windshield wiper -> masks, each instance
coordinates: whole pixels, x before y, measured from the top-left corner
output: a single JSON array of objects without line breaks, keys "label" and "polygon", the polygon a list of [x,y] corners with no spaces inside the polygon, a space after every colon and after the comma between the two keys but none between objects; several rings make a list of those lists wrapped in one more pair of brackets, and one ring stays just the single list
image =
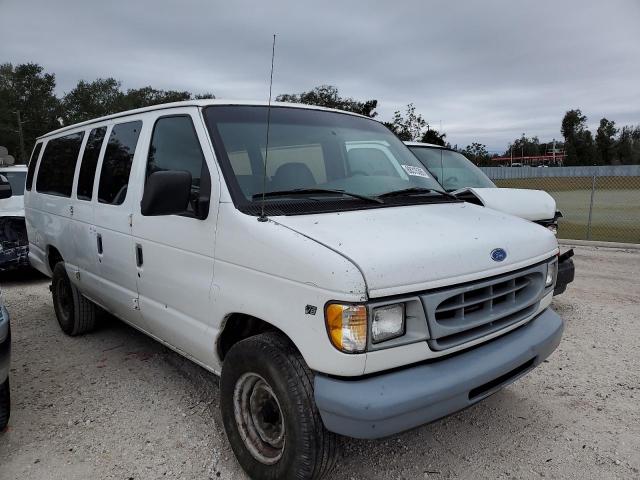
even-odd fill
[{"label": "windshield wiper", "polygon": [[[340,194],[374,203],[384,203],[380,198],[354,193],[339,189],[309,188],[295,188],[297,189],[264,192],[264,198],[275,197],[280,197],[300,195],[320,195],[333,194],[331,195]],[[263,193],[257,193],[251,196],[253,200],[263,198]]]},{"label": "windshield wiper", "polygon": [[428,193],[435,193],[455,200],[459,200],[456,196],[444,191],[434,189],[419,187],[411,187],[402,189],[395,190],[378,195],[376,198],[380,199],[385,198],[403,196],[420,195]]}]

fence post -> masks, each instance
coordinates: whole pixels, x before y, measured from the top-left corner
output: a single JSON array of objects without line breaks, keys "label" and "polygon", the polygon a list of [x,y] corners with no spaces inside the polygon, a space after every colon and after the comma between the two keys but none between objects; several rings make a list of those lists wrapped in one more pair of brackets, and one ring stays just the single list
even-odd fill
[{"label": "fence post", "polygon": [[587,236],[587,240],[591,240],[591,234],[592,214],[595,188],[596,184],[596,175],[597,171],[595,165],[593,168],[592,182],[590,198],[590,202],[588,216]]}]

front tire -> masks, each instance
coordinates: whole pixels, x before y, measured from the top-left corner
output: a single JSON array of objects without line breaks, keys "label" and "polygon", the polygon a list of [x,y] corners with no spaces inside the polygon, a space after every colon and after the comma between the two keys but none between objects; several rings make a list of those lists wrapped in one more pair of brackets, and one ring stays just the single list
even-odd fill
[{"label": "front tire", "polygon": [[70,281],[67,275],[65,266],[63,262],[58,262],[55,266],[53,272],[51,289],[54,307],[57,319],[60,326],[64,333],[71,336],[81,335],[94,329],[96,325],[96,306],[90,301],[86,299]]},{"label": "front tire", "polygon": [[221,379],[221,408],[224,425],[230,444],[240,464],[252,479],[319,479],[331,472],[337,457],[337,436],[325,429],[314,401],[313,388],[313,375],[299,353],[283,335],[273,332],[268,332],[241,341],[234,345],[225,357]]},{"label": "front tire", "polygon": [[9,378],[4,383],[0,385],[0,432],[2,432],[7,426],[10,415],[10,393]]}]

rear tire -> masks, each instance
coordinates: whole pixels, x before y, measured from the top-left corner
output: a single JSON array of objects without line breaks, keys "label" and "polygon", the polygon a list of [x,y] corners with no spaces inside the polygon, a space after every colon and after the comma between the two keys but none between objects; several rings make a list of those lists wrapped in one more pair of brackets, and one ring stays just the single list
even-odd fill
[{"label": "rear tire", "polygon": [[73,336],[84,334],[94,329],[96,325],[96,306],[90,301],[86,299],[70,281],[67,275],[64,262],[59,262],[54,266],[51,289],[54,307],[57,319],[62,331],[68,335]]},{"label": "rear tire", "polygon": [[2,432],[7,426],[10,415],[10,391],[9,378],[4,383],[0,385],[0,432]]},{"label": "rear tire", "polygon": [[268,332],[241,341],[234,345],[225,357],[221,379],[221,411],[228,439],[239,463],[252,479],[320,479],[329,474],[334,467],[337,456],[337,436],[325,429],[314,400],[313,387],[313,375],[300,354],[283,335],[273,332]]}]

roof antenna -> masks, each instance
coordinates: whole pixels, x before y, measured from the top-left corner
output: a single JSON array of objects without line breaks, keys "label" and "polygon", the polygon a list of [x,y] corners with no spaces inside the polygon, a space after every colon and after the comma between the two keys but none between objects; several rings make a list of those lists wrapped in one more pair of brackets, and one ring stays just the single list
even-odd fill
[{"label": "roof antenna", "polygon": [[258,221],[265,222],[268,220],[265,214],[265,197],[266,191],[267,169],[268,152],[269,142],[270,122],[271,110],[272,90],[275,50],[276,33],[273,36],[272,52],[271,67],[269,91],[269,96],[267,116],[266,141],[263,180],[263,186],[261,206],[261,214],[258,218]]}]

